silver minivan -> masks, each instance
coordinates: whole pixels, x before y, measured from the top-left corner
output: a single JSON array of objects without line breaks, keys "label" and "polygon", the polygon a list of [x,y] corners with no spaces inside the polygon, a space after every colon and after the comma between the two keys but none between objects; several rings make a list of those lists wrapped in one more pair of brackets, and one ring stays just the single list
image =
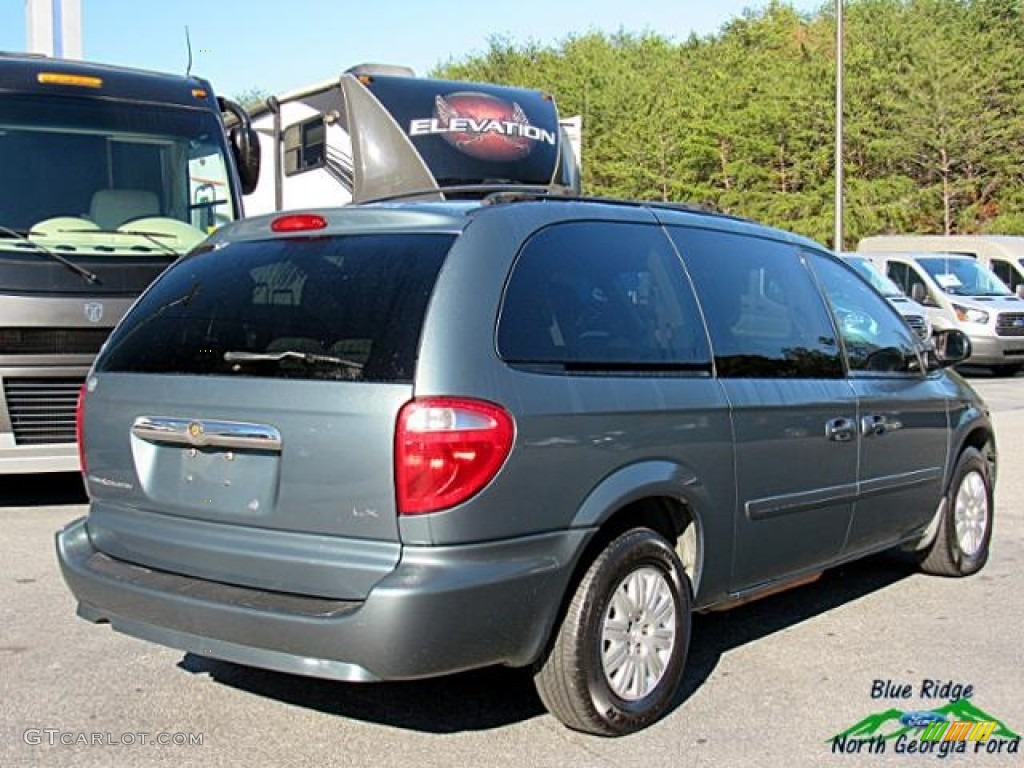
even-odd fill
[{"label": "silver minivan", "polygon": [[78,424],[89,510],[58,534],[59,561],[82,618],[134,636],[219,660],[347,682],[424,678],[498,663],[531,671],[542,703],[571,729],[616,736],[646,727],[679,703],[694,612],[721,609],[809,582],[827,568],[899,546],[914,553],[923,571],[957,578],[976,573],[989,559],[997,459],[995,433],[984,402],[949,366],[966,358],[970,343],[959,329],[940,331],[925,345],[858,273],[815,242],[733,217],[674,206],[500,192],[478,201],[388,202],[248,219],[224,228],[164,273],[129,311],[99,355],[81,395]]},{"label": "silver minivan", "polygon": [[962,330],[971,339],[972,351],[967,364],[987,367],[998,375],[1013,376],[1024,367],[1024,301],[1015,295],[993,272],[971,256],[952,253],[908,252],[872,252],[864,250],[871,244],[862,240],[859,251],[872,259],[898,287],[927,308],[929,318],[935,330],[955,328]]}]

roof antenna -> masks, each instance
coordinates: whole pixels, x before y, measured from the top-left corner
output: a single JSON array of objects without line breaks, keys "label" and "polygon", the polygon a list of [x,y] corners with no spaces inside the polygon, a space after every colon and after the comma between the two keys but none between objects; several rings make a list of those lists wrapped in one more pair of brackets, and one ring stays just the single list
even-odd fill
[{"label": "roof antenna", "polygon": [[185,28],[186,41],[188,56],[188,61],[186,71],[186,77],[190,76],[191,68],[193,59],[188,25],[186,25]]}]

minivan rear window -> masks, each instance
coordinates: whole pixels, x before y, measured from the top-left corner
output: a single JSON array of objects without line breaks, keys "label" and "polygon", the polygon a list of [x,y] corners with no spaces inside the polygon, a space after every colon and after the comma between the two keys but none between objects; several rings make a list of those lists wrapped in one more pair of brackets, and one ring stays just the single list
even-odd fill
[{"label": "minivan rear window", "polygon": [[448,234],[403,233],[300,238],[239,242],[196,254],[171,267],[135,305],[107,343],[96,363],[97,371],[397,382],[411,382],[425,310],[437,276],[455,236]]}]

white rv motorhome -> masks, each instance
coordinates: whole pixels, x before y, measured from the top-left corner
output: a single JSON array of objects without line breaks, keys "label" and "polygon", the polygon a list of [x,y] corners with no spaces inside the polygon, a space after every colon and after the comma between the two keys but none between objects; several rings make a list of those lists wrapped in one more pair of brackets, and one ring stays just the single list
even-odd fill
[{"label": "white rv motorhome", "polygon": [[244,199],[248,214],[337,205],[421,192],[424,197],[478,195],[508,185],[580,192],[578,145],[581,125],[578,118],[560,120],[552,97],[540,91],[487,84],[416,78],[410,69],[383,65],[361,65],[325,82],[268,99],[264,107],[252,109],[252,123],[258,134],[266,169],[255,190]]}]

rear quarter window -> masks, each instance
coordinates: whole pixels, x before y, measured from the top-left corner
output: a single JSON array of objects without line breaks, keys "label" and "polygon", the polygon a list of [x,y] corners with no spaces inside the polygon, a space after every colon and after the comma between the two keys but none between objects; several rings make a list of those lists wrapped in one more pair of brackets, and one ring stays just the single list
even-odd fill
[{"label": "rear quarter window", "polygon": [[413,379],[418,345],[426,307],[442,263],[455,235],[405,233],[282,239],[236,243],[190,257],[172,267],[133,308],[105,347],[95,367],[100,371],[407,382]]},{"label": "rear quarter window", "polygon": [[610,371],[710,371],[710,350],[693,292],[677,255],[660,229],[652,225],[588,221],[553,225],[532,236],[520,253],[508,283],[498,326],[498,350],[507,363],[551,365],[577,370]]}]

